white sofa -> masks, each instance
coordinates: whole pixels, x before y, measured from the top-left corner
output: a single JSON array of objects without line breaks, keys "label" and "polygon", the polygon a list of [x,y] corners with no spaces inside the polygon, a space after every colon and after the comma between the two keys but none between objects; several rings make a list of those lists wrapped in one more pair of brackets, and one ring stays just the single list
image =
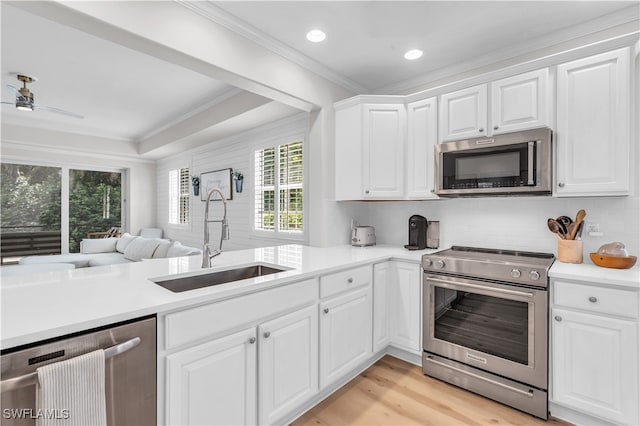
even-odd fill
[{"label": "white sofa", "polygon": [[28,256],[21,259],[18,263],[25,265],[60,263],[74,264],[76,268],[108,265],[133,262],[144,259],[178,257],[203,253],[200,249],[181,245],[180,242],[157,238],[147,238],[140,236],[134,236],[127,233],[118,238],[85,239],[80,242],[80,253],[40,256]]}]

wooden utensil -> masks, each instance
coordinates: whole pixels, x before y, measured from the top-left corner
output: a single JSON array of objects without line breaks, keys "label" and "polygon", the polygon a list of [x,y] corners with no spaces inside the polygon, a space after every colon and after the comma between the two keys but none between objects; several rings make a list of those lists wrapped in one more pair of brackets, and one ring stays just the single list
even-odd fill
[{"label": "wooden utensil", "polygon": [[560,225],[559,224],[555,219],[551,218],[549,218],[547,224],[548,222],[548,227],[550,231],[554,233],[561,239],[566,239],[566,237],[561,231]]},{"label": "wooden utensil", "polygon": [[586,211],[583,209],[581,209],[577,212],[573,227],[570,233],[567,238],[572,240],[574,239],[580,225],[583,221],[586,216]]}]

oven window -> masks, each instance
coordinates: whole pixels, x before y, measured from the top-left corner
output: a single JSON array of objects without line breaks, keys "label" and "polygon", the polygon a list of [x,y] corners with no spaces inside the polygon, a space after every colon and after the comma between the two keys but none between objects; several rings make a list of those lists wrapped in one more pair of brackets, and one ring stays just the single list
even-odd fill
[{"label": "oven window", "polygon": [[435,338],[441,340],[523,364],[528,366],[528,303],[473,293],[443,288],[435,286],[434,331]]},{"label": "oven window", "polygon": [[474,157],[461,157],[456,159],[456,163],[455,172],[457,180],[476,179],[481,179],[516,176],[520,175],[520,155],[516,152],[509,152],[505,153],[493,154]]}]

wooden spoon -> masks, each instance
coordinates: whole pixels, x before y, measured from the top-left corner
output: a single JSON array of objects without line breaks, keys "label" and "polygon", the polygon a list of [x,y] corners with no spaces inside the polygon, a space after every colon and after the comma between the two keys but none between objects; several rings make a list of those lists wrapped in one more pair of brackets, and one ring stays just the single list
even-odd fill
[{"label": "wooden spoon", "polygon": [[568,237],[568,239],[572,240],[574,239],[580,225],[583,221],[586,216],[586,211],[583,209],[581,209],[577,212],[573,227]]},{"label": "wooden spoon", "polygon": [[565,235],[561,232],[561,229],[559,224],[555,219],[549,218],[547,224],[548,222],[548,227],[550,231],[556,234],[561,239],[566,239]]}]

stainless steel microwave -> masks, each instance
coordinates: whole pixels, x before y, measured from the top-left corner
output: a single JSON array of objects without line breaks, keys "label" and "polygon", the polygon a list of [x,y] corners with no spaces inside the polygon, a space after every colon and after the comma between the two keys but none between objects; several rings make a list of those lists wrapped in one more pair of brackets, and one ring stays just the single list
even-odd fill
[{"label": "stainless steel microwave", "polygon": [[551,195],[552,183],[552,131],[548,127],[529,130],[498,135],[488,138],[487,137],[449,142],[436,145],[435,150],[436,194],[443,197],[510,195]]}]

